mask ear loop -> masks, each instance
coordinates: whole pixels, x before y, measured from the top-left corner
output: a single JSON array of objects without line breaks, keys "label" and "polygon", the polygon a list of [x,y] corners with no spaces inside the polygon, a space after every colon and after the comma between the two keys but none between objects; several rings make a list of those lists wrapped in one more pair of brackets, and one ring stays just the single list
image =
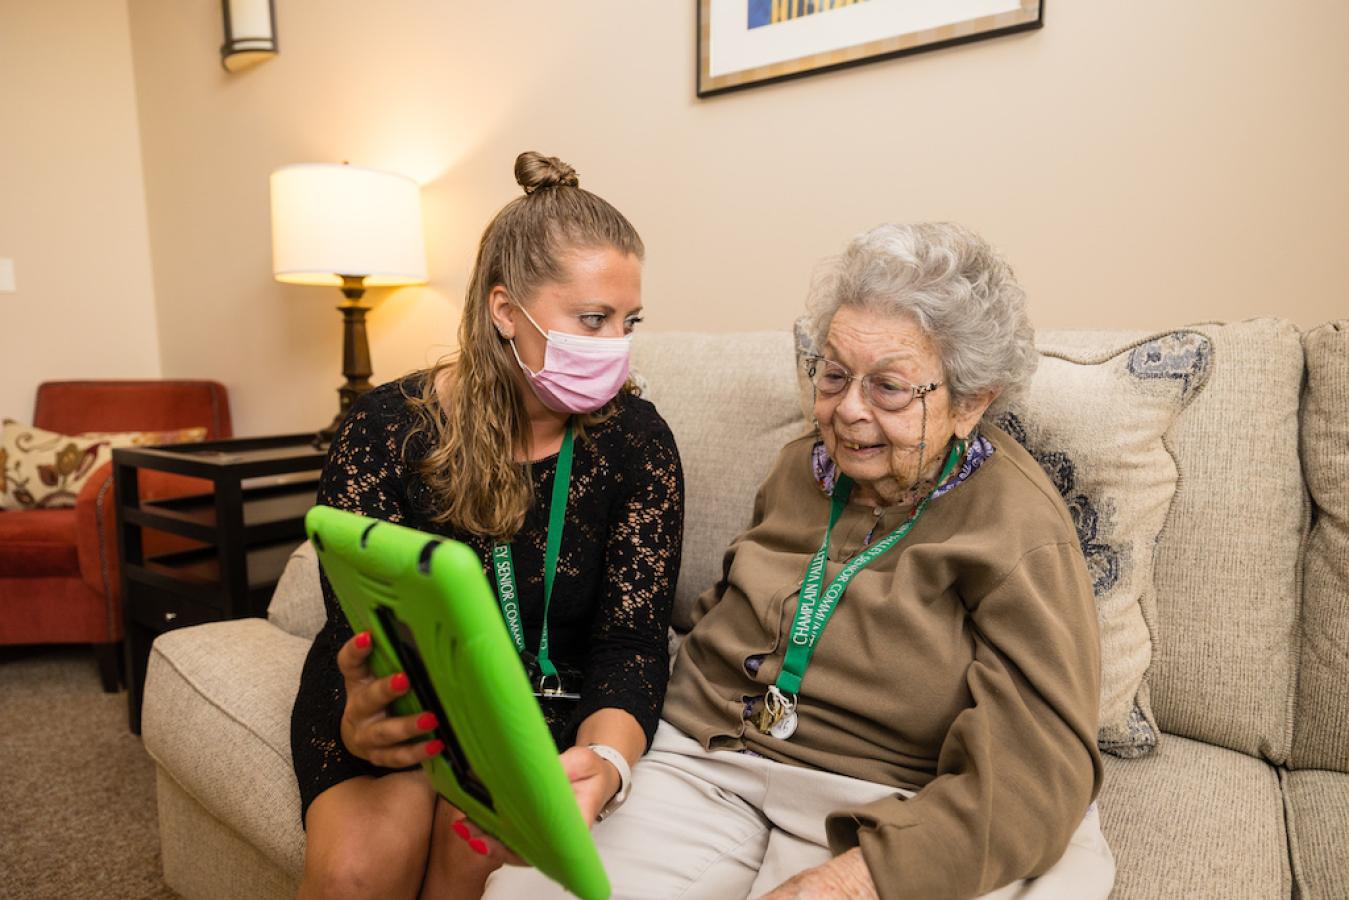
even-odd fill
[{"label": "mask ear loop", "polygon": [[530,323],[546,341],[549,340],[549,334],[543,330],[523,306],[512,300],[520,311],[523,313]]},{"label": "mask ear loop", "polygon": [[[507,339],[502,335],[503,339],[507,340],[510,345],[518,364],[522,370],[532,375],[536,376],[540,373],[530,369],[524,364],[517,348],[514,337]],[[530,323],[548,343],[549,335],[541,328],[524,307],[512,299],[511,303],[522,312]]]},{"label": "mask ear loop", "polygon": [[528,374],[537,376],[539,373],[529,369],[524,363],[518,351],[514,337],[506,340],[510,346],[520,368]]}]

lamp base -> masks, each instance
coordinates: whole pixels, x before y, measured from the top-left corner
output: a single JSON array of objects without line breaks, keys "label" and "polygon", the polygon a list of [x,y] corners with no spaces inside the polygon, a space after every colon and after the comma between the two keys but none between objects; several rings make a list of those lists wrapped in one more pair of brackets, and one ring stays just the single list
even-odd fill
[{"label": "lamp base", "polygon": [[359,303],[364,293],[363,276],[342,275],[343,282],[342,291],[348,302],[338,307],[344,318],[343,339],[343,374],[347,382],[339,388],[339,410],[329,425],[316,433],[313,444],[317,448],[330,444],[343,421],[359,398],[374,386],[369,380],[372,370],[368,341],[365,325],[365,315],[369,308]]}]

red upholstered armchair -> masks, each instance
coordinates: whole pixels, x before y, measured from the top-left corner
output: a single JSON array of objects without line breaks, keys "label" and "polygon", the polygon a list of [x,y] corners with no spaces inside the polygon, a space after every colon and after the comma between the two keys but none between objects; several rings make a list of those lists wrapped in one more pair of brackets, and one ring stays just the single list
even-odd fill
[{"label": "red upholstered armchair", "polygon": [[[105,691],[118,690],[118,661],[123,628],[111,464],[105,464],[91,476],[79,493],[75,508],[0,511],[0,644],[88,643],[94,646]],[[208,440],[233,436],[226,388],[213,381],[48,381],[38,387],[32,425],[70,435],[91,431],[162,431],[205,426]],[[142,498],[168,497],[209,489],[209,485],[165,473],[144,472],[139,482]],[[146,552],[156,552],[154,535],[147,532]]]}]

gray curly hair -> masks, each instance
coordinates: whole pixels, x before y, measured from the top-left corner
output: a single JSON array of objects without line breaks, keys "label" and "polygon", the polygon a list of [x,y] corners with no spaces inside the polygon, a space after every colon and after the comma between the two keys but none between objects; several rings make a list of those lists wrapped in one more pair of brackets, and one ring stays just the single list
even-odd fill
[{"label": "gray curly hair", "polygon": [[1011,268],[991,246],[973,231],[953,223],[923,223],[910,225],[882,224],[854,237],[841,254],[826,263],[816,277],[807,303],[811,335],[817,348],[822,347],[835,313],[844,306],[864,308],[895,316],[910,316],[937,347],[952,402],[962,404],[989,390],[1001,392],[990,410],[1002,410],[1025,392],[1038,363],[1033,329],[1027,313],[1025,293],[1015,280]]}]

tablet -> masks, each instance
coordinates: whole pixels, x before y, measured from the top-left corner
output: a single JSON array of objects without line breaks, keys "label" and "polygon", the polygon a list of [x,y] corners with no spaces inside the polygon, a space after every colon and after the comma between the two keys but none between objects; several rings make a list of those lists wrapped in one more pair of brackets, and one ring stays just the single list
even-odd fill
[{"label": "tablet", "polygon": [[422,763],[437,791],[526,861],[584,900],[608,898],[610,885],[550,734],[477,555],[465,544],[324,506],[314,506],[305,517],[306,530],[345,615],[356,632],[369,631],[372,637],[371,669],[379,678],[400,671],[407,673],[412,688],[391,706],[395,716],[432,711],[440,724],[433,734],[445,743],[444,752]]}]

